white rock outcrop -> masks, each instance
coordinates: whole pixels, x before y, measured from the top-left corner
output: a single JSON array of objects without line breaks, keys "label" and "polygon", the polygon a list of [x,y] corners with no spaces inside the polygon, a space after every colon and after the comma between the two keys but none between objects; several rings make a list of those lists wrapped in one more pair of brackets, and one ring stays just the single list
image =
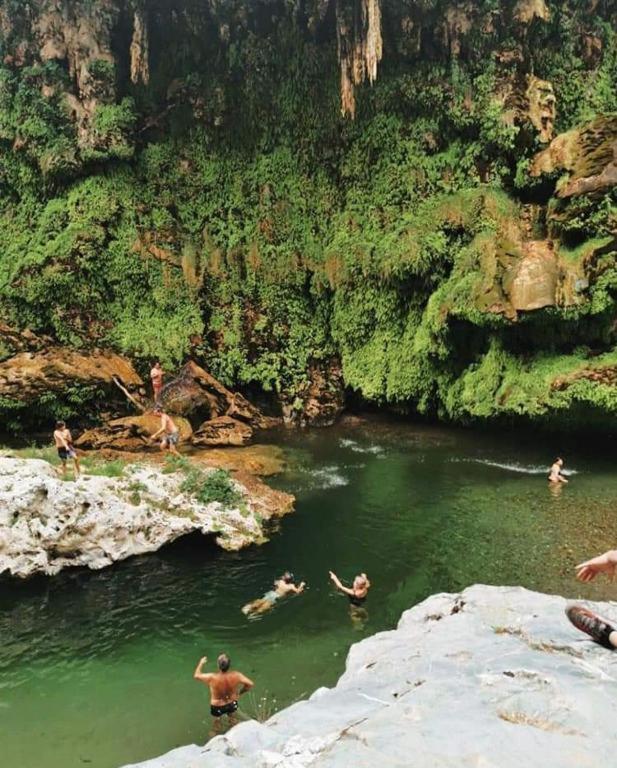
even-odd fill
[{"label": "white rock outcrop", "polygon": [[[140,764],[139,768],[370,768],[580,768],[615,764],[617,741],[614,726],[617,715],[617,655],[593,643],[569,624],[564,614],[566,599],[531,592],[521,588],[473,586],[458,595],[437,594],[403,614],[396,630],[376,635],[351,647],[345,672],[334,689],[319,689],[308,700],[281,711],[264,724],[245,722],[203,747],[193,746],[177,749],[160,758]],[[596,610],[617,617],[617,605],[597,604]]]},{"label": "white rock outcrop", "polygon": [[155,551],[165,544],[194,531],[214,535],[218,544],[226,549],[234,550],[265,540],[263,522],[269,515],[260,500],[254,500],[239,483],[238,488],[245,493],[246,501],[242,508],[228,509],[217,502],[204,505],[179,490],[183,477],[181,472],[166,474],[153,465],[135,465],[127,467],[123,477],[84,476],[75,482],[63,482],[51,465],[44,461],[0,457],[0,573],[26,577],[36,573],[55,574],[68,566],[83,566],[99,569],[130,556]]}]

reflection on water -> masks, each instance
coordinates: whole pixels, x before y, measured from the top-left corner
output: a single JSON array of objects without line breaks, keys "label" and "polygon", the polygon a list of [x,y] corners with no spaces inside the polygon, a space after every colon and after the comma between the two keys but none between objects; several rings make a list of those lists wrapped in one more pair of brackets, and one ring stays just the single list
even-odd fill
[{"label": "reflection on water", "polygon": [[[110,768],[158,754],[184,743],[205,741],[210,727],[206,690],[191,679],[198,657],[228,651],[235,666],[256,680],[257,688],[243,704],[244,714],[261,718],[325,685],[332,684],[341,673],[348,645],[364,636],[395,625],[402,611],[435,591],[456,591],[474,582],[510,584],[596,599],[611,598],[614,588],[606,582],[582,586],[572,578],[574,564],[617,543],[617,479],[608,460],[585,455],[578,445],[566,454],[567,467],[575,472],[568,486],[549,486],[544,476],[551,461],[565,447],[504,434],[500,439],[443,429],[421,428],[371,419],[366,425],[272,435],[272,439],[285,447],[290,468],[274,483],[297,494],[297,512],[284,520],[267,545],[240,553],[224,553],[199,537],[190,537],[155,555],[134,559],[100,572],[77,571],[25,583],[3,582],[0,586],[0,718],[4,764],[13,768],[64,768],[81,765]],[[304,594],[279,602],[257,621],[248,621],[240,607],[270,589],[273,579],[288,569],[308,584]],[[366,607],[355,609],[331,587],[327,576],[331,568],[345,581],[364,570],[373,584]]]}]

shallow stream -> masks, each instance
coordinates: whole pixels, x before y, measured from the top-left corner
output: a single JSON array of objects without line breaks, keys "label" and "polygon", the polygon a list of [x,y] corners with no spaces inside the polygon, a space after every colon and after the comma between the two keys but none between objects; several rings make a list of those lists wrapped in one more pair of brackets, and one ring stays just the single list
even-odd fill
[{"label": "shallow stream", "polygon": [[[539,440],[507,433],[493,436],[370,419],[362,423],[317,431],[275,433],[268,438],[287,449],[288,470],[270,482],[297,495],[296,513],[283,520],[268,544],[233,555],[193,536],[154,555],[135,558],[101,572],[71,571],[50,579],[0,583],[0,741],[5,768],[112,768],[154,756],[183,744],[206,741],[209,725],[206,688],[191,680],[197,658],[227,650],[235,666],[256,680],[256,689],[241,702],[245,713],[261,718],[325,685],[333,684],[342,671],[349,644],[378,631],[394,627],[402,611],[434,592],[459,590],[472,583],[519,584],[534,589],[596,599],[613,597],[613,588],[606,584],[581,586],[571,577],[574,563],[617,543],[617,475],[609,458],[580,444],[564,448],[558,438]],[[273,578],[288,568],[309,584],[305,594],[277,605],[268,616],[249,622],[240,611],[241,605],[269,590]],[[374,582],[365,615],[351,617],[348,602],[332,591],[326,574],[332,567],[344,581],[363,569]],[[574,471],[569,485],[555,492],[547,488],[546,470],[555,453],[566,451],[566,468]]]}]

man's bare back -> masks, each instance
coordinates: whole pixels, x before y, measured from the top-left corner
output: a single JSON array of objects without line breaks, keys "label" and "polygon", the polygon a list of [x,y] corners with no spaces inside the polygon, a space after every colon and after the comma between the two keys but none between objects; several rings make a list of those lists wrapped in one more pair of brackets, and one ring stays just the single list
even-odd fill
[{"label": "man's bare back", "polygon": [[220,672],[208,674],[209,680],[206,684],[210,686],[211,704],[217,706],[221,706],[231,702],[237,700],[240,686],[245,686],[248,680],[245,676],[238,672],[234,671],[229,671],[224,673]]},{"label": "man's bare back", "polygon": [[229,705],[234,705],[237,709],[237,701],[240,696],[252,688],[254,684],[249,678],[239,672],[229,670],[230,662],[226,654],[221,654],[217,661],[219,672],[207,673],[202,672],[203,665],[207,662],[207,657],[201,657],[193,675],[194,679],[204,683],[210,687],[211,709],[213,716],[217,717],[223,714],[231,714],[235,709],[218,713],[214,711],[221,707],[225,708]]}]

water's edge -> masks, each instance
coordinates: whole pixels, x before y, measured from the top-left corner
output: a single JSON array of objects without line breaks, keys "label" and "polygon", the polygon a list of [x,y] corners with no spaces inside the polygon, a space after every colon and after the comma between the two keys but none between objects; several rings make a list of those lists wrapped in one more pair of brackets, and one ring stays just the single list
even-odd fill
[{"label": "water's edge", "polygon": [[[485,758],[487,766],[501,743],[509,743],[508,752],[501,755],[501,767],[559,765],[563,768],[579,766],[579,748],[597,756],[613,754],[617,741],[610,724],[617,713],[617,656],[584,639],[563,616],[566,599],[518,588],[475,585],[458,594],[436,594],[404,613],[396,630],[378,633],[350,647],[345,672],[332,689],[319,688],[309,699],[280,711],[263,725],[255,721],[240,724],[204,747],[185,746],[160,757],[124,768],[201,768],[284,765],[293,756],[293,766],[320,765],[323,756],[329,765],[369,764],[378,757],[381,765],[403,766],[403,755],[417,755],[420,766],[459,765]],[[592,604],[601,614],[616,612],[615,604]]]}]

